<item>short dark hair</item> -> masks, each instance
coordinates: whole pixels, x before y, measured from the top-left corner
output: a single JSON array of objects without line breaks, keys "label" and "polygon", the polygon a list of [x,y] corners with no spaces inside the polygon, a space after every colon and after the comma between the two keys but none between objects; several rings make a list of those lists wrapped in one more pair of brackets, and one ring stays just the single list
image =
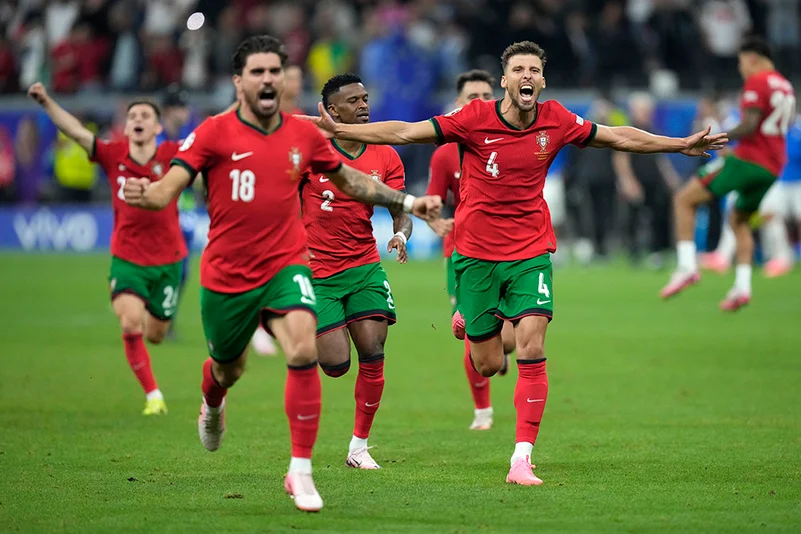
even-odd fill
[{"label": "short dark hair", "polygon": [[488,71],[479,69],[474,69],[461,73],[457,78],[456,85],[457,93],[461,93],[464,86],[467,82],[479,81],[488,83],[492,87],[495,83],[495,79]]},{"label": "short dark hair", "polygon": [[544,67],[547,61],[547,57],[545,51],[537,44],[531,41],[523,41],[519,42],[516,42],[508,46],[503,52],[501,56],[502,69],[505,71],[509,61],[513,56],[520,55],[534,55],[540,58]]},{"label": "short dark hair", "polygon": [[282,42],[278,39],[269,35],[256,35],[248,38],[241,42],[234,53],[232,60],[232,66],[234,74],[241,75],[248,58],[251,55],[261,53],[274,53],[278,55],[280,59],[282,68],[285,64],[288,57]]},{"label": "short dark hair", "polygon": [[343,87],[347,85],[358,83],[362,83],[362,79],[357,75],[353,73],[345,73],[336,75],[331,78],[326,82],[321,91],[322,101],[325,108],[329,105],[329,98]]},{"label": "short dark hair", "polygon": [[767,42],[762,38],[758,36],[750,36],[743,41],[739,49],[740,53],[750,52],[755,53],[767,59],[772,60],[773,58],[771,49]]},{"label": "short dark hair", "polygon": [[157,119],[161,119],[161,111],[157,103],[151,99],[145,98],[139,98],[133,100],[129,102],[127,106],[126,113],[130,111],[134,106],[141,105],[146,105],[151,107],[154,111]]}]

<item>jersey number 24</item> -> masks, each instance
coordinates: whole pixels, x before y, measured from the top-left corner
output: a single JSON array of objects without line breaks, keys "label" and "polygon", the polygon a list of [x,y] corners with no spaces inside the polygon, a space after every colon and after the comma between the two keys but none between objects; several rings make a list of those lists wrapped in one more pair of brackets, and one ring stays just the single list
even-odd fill
[{"label": "jersey number 24", "polygon": [[771,94],[770,101],[770,105],[773,110],[762,123],[761,131],[764,136],[786,136],[790,122],[795,113],[796,107],[796,99],[794,95],[785,93],[781,91],[775,91]]}]

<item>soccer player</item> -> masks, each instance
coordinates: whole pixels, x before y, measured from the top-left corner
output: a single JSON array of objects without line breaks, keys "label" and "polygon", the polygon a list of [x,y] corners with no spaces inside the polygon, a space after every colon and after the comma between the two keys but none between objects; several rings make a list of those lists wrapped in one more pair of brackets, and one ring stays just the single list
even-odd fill
[{"label": "soccer player", "polygon": [[[364,469],[380,469],[368,450],[368,438],[384,389],[384,347],[389,325],[396,322],[395,303],[386,274],[381,266],[371,221],[373,208],[354,200],[331,184],[325,174],[311,173],[305,176],[302,187],[303,221],[307,231],[318,317],[317,340],[320,367],[326,375],[337,378],[347,373],[351,365],[350,348],[352,339],[358,355],[359,368],[355,386],[356,411],[354,428],[346,460],[346,466]],[[404,168],[397,152],[391,147],[354,142],[330,140],[331,145],[342,161],[398,191],[405,190]],[[322,88],[322,101],[335,121],[350,124],[369,123],[370,111],[367,91],[357,75],[349,73],[331,77]],[[388,251],[397,250],[399,263],[407,262],[406,242],[412,235],[412,220],[402,209],[391,210],[395,233],[388,244]]]},{"label": "soccer player", "polygon": [[157,146],[156,137],[162,131],[159,108],[151,101],[135,100],[128,104],[125,131],[127,141],[110,142],[97,140],[96,136],[51,98],[42,83],[34,83],[27,94],[41,105],[57,128],[87,151],[91,159],[102,166],[111,184],[114,225],[111,241],[111,262],[109,279],[112,304],[121,326],[125,353],[129,364],[147,396],[143,415],[167,414],[167,405],[153,375],[150,358],[144,339],[155,344],[161,343],[167,332],[178,302],[182,261],[188,252],[181,234],[176,201],[169,202],[163,211],[156,213],[146,212],[127,205],[122,191],[128,178],[144,176],[158,184],[178,149],[178,143],[167,141]]},{"label": "soccer player", "polygon": [[708,155],[707,151],[723,148],[726,134],[708,135],[708,129],[685,138],[660,137],[631,127],[599,126],[572,113],[555,101],[537,102],[541,91],[545,88],[544,67],[545,53],[536,43],[525,41],[512,44],[502,53],[504,99],[495,101],[476,99],[457,111],[422,122],[385,121],[368,124],[346,124],[333,121],[323,106],[318,106],[321,116],[311,120],[338,139],[375,144],[401,145],[410,143],[457,142],[462,148],[461,201],[456,211],[454,228],[455,248],[453,259],[460,310],[464,317],[473,363],[481,376],[491,377],[503,366],[504,354],[501,333],[504,319],[514,322],[519,375],[513,401],[517,411],[516,442],[506,482],[535,486],[543,482],[533,474],[530,456],[538,433],[548,391],[544,349],[545,332],[552,315],[554,298],[550,255],[556,248],[549,212],[541,194],[547,171],[557,152],[567,144],[608,148],[639,153],[679,152],[692,156]]},{"label": "soccer player", "polygon": [[[430,179],[427,194],[439,196],[444,199],[451,197],[454,210],[458,207],[460,200],[459,188],[461,169],[459,147],[458,143],[448,143],[438,148],[432,156],[429,172]],[[474,367],[470,355],[470,344],[466,339],[463,363],[474,402],[474,418],[469,429],[474,430],[489,430],[493,423],[493,410],[490,400],[490,380],[480,375]],[[460,340],[465,340],[464,321],[458,309],[452,255],[454,250],[453,227],[453,219],[440,218],[428,224],[443,240],[443,253],[446,259],[447,289],[452,307],[454,334]],[[475,69],[466,72],[457,77],[457,92],[456,104],[459,109],[474,99],[489,101],[493,99],[493,87],[495,80],[487,71]],[[504,364],[498,374],[504,374],[508,366],[508,356],[514,349],[515,344],[513,327],[511,322],[506,321],[501,332],[505,357]]]},{"label": "soccer player", "polygon": [[751,277],[754,246],[749,220],[758,209],[761,201],[786,164],[786,137],[789,125],[796,111],[796,100],[792,86],[774,67],[770,49],[764,41],[758,38],[749,38],[741,45],[738,56],[740,73],[745,82],[740,102],[742,114],[741,123],[728,133],[730,140],[739,142],[733,154],[724,159],[722,165],[689,181],[674,197],[678,261],[678,267],[661,293],[662,298],[672,297],[700,280],[693,237],[696,206],[733,191],[739,194],[729,220],[736,238],[736,272],[734,285],[720,305],[723,311],[736,311],[751,301]]},{"label": "soccer player", "polygon": [[296,65],[290,65],[285,68],[285,82],[284,93],[281,100],[281,111],[292,114],[303,114],[303,110],[299,106],[298,101],[302,93],[303,87],[303,72],[300,66]]},{"label": "soccer player", "polygon": [[203,365],[202,400],[198,422],[200,441],[209,452],[219,449],[225,429],[226,392],[244,373],[250,337],[260,322],[279,340],[287,360],[288,371],[285,389],[285,409],[289,422],[292,455],[284,485],[300,510],[318,511],[324,505],[312,479],[311,453],[317,435],[321,405],[321,387],[317,364],[315,297],[308,261],[305,231],[300,216],[299,181],[305,170],[324,176],[346,194],[358,200],[404,210],[427,219],[438,215],[441,199],[429,197],[416,198],[394,190],[345,164],[314,126],[278,111],[283,85],[283,66],[287,56],[280,41],[265,35],[248,38],[239,45],[233,57],[233,80],[242,101],[237,109],[206,119],[184,142],[164,179],[154,182],[144,179],[130,179],[125,186],[125,199],[133,205],[158,210],[172,203],[201,169],[206,182],[210,220],[209,241],[201,260],[201,316],[210,357]]}]

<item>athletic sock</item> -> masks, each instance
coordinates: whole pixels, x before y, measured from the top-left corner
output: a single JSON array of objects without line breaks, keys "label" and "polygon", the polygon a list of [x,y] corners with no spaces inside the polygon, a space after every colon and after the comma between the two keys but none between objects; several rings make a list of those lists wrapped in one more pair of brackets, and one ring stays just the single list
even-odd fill
[{"label": "athletic sock", "polygon": [[311,459],[312,450],[318,434],[321,406],[321,382],[316,362],[303,366],[288,366],[288,371],[285,388],[285,411],[289,421],[291,441],[291,458],[306,459]]},{"label": "athletic sock", "polygon": [[201,387],[205,404],[211,408],[217,408],[221,406],[227,392],[227,388],[222,387],[213,376],[212,369],[213,360],[209,358],[203,363],[203,378]]},{"label": "athletic sock", "polygon": [[529,442],[517,442],[512,456],[509,464],[514,464],[518,459],[523,458],[529,458],[529,462],[533,449],[533,443]]},{"label": "athletic sock", "polygon": [[490,398],[490,379],[479,374],[476,370],[472,361],[469,341],[465,338],[465,343],[464,366],[476,410],[486,409],[491,407]]},{"label": "athletic sock", "polygon": [[697,271],[696,256],[696,247],[694,241],[679,241],[677,244],[678,269],[683,272],[693,272]]},{"label": "athletic sock", "polygon": [[752,266],[749,264],[737,264],[735,272],[735,288],[741,293],[751,294],[751,288]]},{"label": "athletic sock", "polygon": [[535,444],[548,395],[548,381],[545,358],[533,360],[517,360],[519,374],[514,395],[514,402],[516,410],[516,442]]},{"label": "athletic sock", "polygon": [[354,438],[365,440],[365,445],[381,400],[385,384],[384,371],[384,354],[380,353],[359,361],[359,366],[354,393],[356,403],[355,420],[353,434]]},{"label": "athletic sock", "polygon": [[779,260],[788,263],[792,263],[793,255],[786,227],[783,219],[779,217],[774,217],[764,223],[762,230],[766,250],[771,260]]},{"label": "athletic sock", "polygon": [[730,225],[725,224],[721,232],[721,236],[717,247],[715,251],[728,262],[731,262],[736,250],[736,237]]},{"label": "athletic sock", "polygon": [[142,334],[123,334],[124,348],[129,365],[146,394],[158,389],[157,384],[152,372],[150,357],[143,339]]}]

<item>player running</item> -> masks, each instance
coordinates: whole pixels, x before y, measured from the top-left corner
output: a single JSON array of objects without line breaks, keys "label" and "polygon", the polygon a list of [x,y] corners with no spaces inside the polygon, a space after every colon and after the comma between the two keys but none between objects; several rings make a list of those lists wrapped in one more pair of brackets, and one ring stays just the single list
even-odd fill
[{"label": "player running", "polygon": [[315,298],[308,261],[305,232],[300,216],[298,185],[302,174],[308,167],[316,175],[322,174],[347,195],[362,201],[410,211],[425,218],[438,216],[440,200],[432,197],[417,198],[394,190],[345,165],[327,140],[310,124],[278,111],[283,87],[283,66],[287,57],[281,42],[270,36],[254,36],[240,43],[233,58],[233,80],[242,101],[238,109],[205,120],[185,141],[165,178],[155,183],[147,179],[130,179],[125,186],[125,197],[129,204],[159,210],[172,203],[201,169],[206,182],[210,220],[209,241],[201,260],[201,315],[210,357],[203,365],[202,402],[197,425],[203,447],[212,452],[220,447],[225,428],[226,393],[244,372],[250,338],[260,322],[277,338],[287,359],[288,371],[284,396],[293,452],[284,485],[301,511],[319,511],[323,504],[312,479],[311,452],[317,436],[321,406],[321,387],[317,364]]},{"label": "player running", "polygon": [[734,190],[739,194],[729,220],[737,241],[735,284],[720,305],[722,310],[735,311],[748,304],[751,298],[751,280],[754,245],[749,220],[758,209],[761,201],[786,164],[786,137],[789,125],[796,112],[796,100],[792,86],[774,67],[770,49],[764,41],[758,38],[749,38],[741,45],[738,56],[740,73],[745,82],[740,102],[742,116],[740,124],[728,132],[730,140],[739,142],[732,155],[722,160],[722,166],[688,182],[674,197],[677,243],[678,267],[661,293],[662,298],[669,298],[700,280],[693,237],[696,207]]},{"label": "player running", "polygon": [[[384,389],[384,346],[389,325],[396,322],[395,303],[386,274],[381,266],[371,221],[374,208],[354,200],[331,184],[326,176],[318,173],[306,174],[302,187],[303,221],[307,231],[318,317],[317,340],[320,367],[327,376],[342,377],[350,368],[350,345],[352,339],[358,355],[359,367],[355,385],[356,414],[354,428],[345,464],[351,467],[365,469],[381,468],[368,451],[368,438]],[[397,152],[391,147],[354,142],[330,140],[331,144],[342,161],[398,191],[405,190],[404,168]],[[359,76],[349,73],[335,76],[326,82],[322,90],[322,101],[335,121],[350,124],[369,123],[370,111],[367,92]],[[391,210],[395,233],[388,245],[388,251],[397,250],[399,263],[407,262],[406,242],[412,235],[412,220],[402,209]]]},{"label": "player running", "polygon": [[[443,199],[452,198],[452,205],[456,210],[460,201],[459,187],[461,170],[459,147],[458,143],[448,143],[438,148],[432,155],[429,172],[430,179],[427,194],[439,196]],[[490,380],[480,375],[474,367],[471,359],[469,343],[466,339],[463,363],[474,402],[474,418],[469,429],[474,430],[489,430],[493,423],[493,410],[490,400]],[[428,224],[443,240],[443,253],[446,259],[447,289],[452,306],[452,324],[454,328],[454,335],[461,340],[465,339],[465,325],[463,318],[458,310],[452,255],[454,250],[453,219],[441,218]],[[457,92],[456,105],[460,108],[475,99],[489,101],[493,99],[493,86],[496,80],[485,70],[472,70],[461,74],[457,79]],[[504,324],[501,334],[505,356],[503,365],[498,374],[504,375],[508,367],[508,354],[514,351],[515,342],[513,324],[507,320]]]},{"label": "player running", "polygon": [[155,183],[159,182],[178,149],[178,142],[163,142],[157,148],[156,137],[162,131],[159,108],[151,101],[135,100],[128,104],[125,129],[126,141],[113,142],[101,141],[76,118],[61,107],[51,98],[42,83],[35,83],[28,89],[28,95],[41,105],[58,129],[88,152],[91,160],[101,165],[111,185],[114,226],[111,239],[111,262],[109,280],[112,305],[121,325],[125,353],[129,364],[145,393],[146,401],[143,415],[167,414],[167,407],[153,374],[149,354],[143,338],[157,345],[164,339],[177,306],[181,274],[181,263],[187,252],[181,233],[176,202],[167,203],[163,212],[149,213],[126,205],[122,190],[128,178],[144,176]]},{"label": "player running", "polygon": [[456,212],[454,229],[455,249],[453,257],[458,301],[465,320],[473,364],[482,376],[491,377],[503,366],[504,354],[501,333],[504,319],[514,322],[519,375],[513,400],[517,411],[516,442],[506,482],[536,486],[543,482],[533,474],[530,457],[540,426],[548,391],[544,349],[545,332],[552,315],[554,298],[550,255],[557,247],[542,191],[548,168],[559,150],[567,144],[608,148],[639,153],[679,152],[692,156],[708,155],[707,151],[721,149],[726,141],[725,134],[708,135],[709,129],[681,139],[658,136],[630,127],[599,126],[572,113],[556,101],[536,102],[546,83],[543,74],[545,52],[532,41],[512,43],[502,54],[504,99],[496,101],[473,100],[461,109],[429,120],[413,123],[391,121],[353,126],[333,121],[323,106],[319,106],[321,116],[313,121],[339,139],[375,144],[443,143],[456,141],[462,147],[461,202]]}]

